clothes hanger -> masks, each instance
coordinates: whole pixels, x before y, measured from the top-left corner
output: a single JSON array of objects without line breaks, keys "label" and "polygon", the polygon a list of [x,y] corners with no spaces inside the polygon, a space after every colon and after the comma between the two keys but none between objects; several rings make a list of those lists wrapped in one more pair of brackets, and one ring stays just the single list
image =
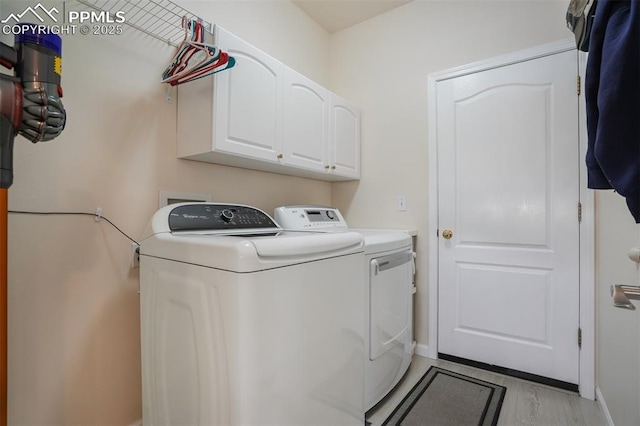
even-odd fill
[{"label": "clothes hanger", "polygon": [[233,67],[236,62],[234,58],[230,57],[227,53],[223,52],[216,46],[205,42],[205,30],[204,26],[200,20],[189,20],[185,17],[183,17],[182,25],[185,30],[185,35],[172,62],[163,74],[162,82],[170,84],[172,86],[195,80]]},{"label": "clothes hanger", "polygon": [[216,47],[212,53],[209,49],[210,45],[205,46],[203,42],[204,36],[204,28],[200,22],[192,20],[190,20],[185,28],[185,37],[171,65],[165,71],[162,82],[170,82],[188,74],[194,70],[204,65],[209,61],[212,54],[217,54],[218,50]]},{"label": "clothes hanger", "polygon": [[[206,43],[198,42],[188,42],[195,50],[190,51],[187,55],[182,56],[186,59],[182,63],[177,65],[172,75],[166,78],[167,82],[178,79],[193,72],[198,72],[204,68],[211,67],[212,65],[219,66],[222,57],[220,49],[215,46]],[[224,62],[227,61],[228,54],[224,53]]]},{"label": "clothes hanger", "polygon": [[199,35],[194,42],[190,43],[197,47],[206,47],[210,56],[208,60],[200,62],[194,66],[181,72],[176,73],[171,77],[167,79],[167,82],[173,85],[179,84],[209,75],[231,67],[236,64],[234,59],[230,65],[229,63],[229,56],[226,52],[221,52],[217,47],[203,42],[204,36],[204,31],[202,28],[200,33],[198,32]]},{"label": "clothes hanger", "polygon": [[235,59],[223,51],[220,56],[220,61],[216,63],[206,67],[196,72],[190,74],[183,78],[176,80],[170,82],[171,86],[188,82],[209,76],[224,70],[232,68],[236,63]]},{"label": "clothes hanger", "polygon": [[163,80],[173,74],[175,68],[181,61],[181,59],[184,55],[189,47],[188,42],[190,40],[194,37],[191,24],[191,21],[187,21],[186,15],[182,17],[182,27],[184,30],[184,36],[173,59],[171,63],[165,70],[163,73]]}]

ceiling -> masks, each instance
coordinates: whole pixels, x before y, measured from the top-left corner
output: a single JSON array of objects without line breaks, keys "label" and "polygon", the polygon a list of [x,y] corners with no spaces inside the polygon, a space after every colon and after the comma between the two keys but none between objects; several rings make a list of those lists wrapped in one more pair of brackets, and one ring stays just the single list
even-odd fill
[{"label": "ceiling", "polygon": [[295,4],[326,30],[328,33],[332,34],[343,29],[367,20],[373,17],[412,1],[413,0],[291,0]]}]

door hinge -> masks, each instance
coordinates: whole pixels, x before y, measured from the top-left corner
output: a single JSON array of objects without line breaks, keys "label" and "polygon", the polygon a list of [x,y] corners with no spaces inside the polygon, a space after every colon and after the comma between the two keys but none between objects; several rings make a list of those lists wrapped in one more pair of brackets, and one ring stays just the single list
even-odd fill
[{"label": "door hinge", "polygon": [[581,94],[581,77],[579,74],[577,77],[577,95],[580,96]]},{"label": "door hinge", "polygon": [[580,350],[582,346],[582,332],[581,328],[578,328],[578,346]]},{"label": "door hinge", "polygon": [[578,202],[578,211],[577,209],[578,222],[581,223],[582,219],[582,206],[581,202]]}]

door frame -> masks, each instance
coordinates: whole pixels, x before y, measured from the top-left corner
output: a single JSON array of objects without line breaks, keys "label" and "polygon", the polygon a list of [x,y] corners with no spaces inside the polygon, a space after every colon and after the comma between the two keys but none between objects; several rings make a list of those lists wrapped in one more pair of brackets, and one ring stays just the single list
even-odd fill
[{"label": "door frame", "polygon": [[[428,192],[428,242],[429,252],[428,256],[429,328],[428,347],[418,348],[417,353],[433,359],[438,359],[438,235],[438,180],[436,90],[438,82],[466,75],[572,50],[578,55],[578,69],[576,69],[576,82],[578,75],[583,76],[586,68],[586,54],[576,50],[575,40],[570,38],[520,51],[434,73],[428,74]],[[579,387],[580,397],[595,400],[595,223],[595,195],[586,186],[586,166],[584,160],[587,147],[586,120],[586,112],[584,96],[584,76],[580,81],[581,93],[578,100],[579,138],[579,197],[582,207],[582,217],[579,228],[579,247],[580,253],[579,276],[579,326],[582,332],[582,344],[579,356]]]}]

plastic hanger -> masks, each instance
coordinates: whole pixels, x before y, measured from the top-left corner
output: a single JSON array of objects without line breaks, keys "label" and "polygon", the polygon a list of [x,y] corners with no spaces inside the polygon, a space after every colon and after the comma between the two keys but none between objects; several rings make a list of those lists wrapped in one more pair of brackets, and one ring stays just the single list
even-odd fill
[{"label": "plastic hanger", "polygon": [[170,82],[171,86],[188,82],[212,75],[221,71],[232,68],[236,63],[235,59],[223,51],[220,56],[220,60],[217,62],[201,69],[197,71],[191,73],[184,77]]},{"label": "plastic hanger", "polygon": [[218,47],[205,42],[205,29],[201,22],[197,20],[188,20],[183,16],[183,27],[185,30],[185,36],[179,47],[174,59],[164,72],[162,82],[167,83],[173,86],[211,75],[223,70],[231,68],[235,65],[235,59],[231,57],[225,52],[221,52]]},{"label": "plastic hanger", "polygon": [[197,21],[191,20],[185,28],[185,38],[181,44],[172,64],[164,71],[162,82],[170,82],[188,74],[199,67],[205,65],[209,60],[212,54],[217,54],[219,49],[215,48],[213,52],[209,51],[209,46],[203,44],[204,32],[202,24]]},{"label": "plastic hanger", "polygon": [[175,69],[180,63],[185,54],[190,47],[189,42],[194,39],[193,28],[193,21],[187,21],[186,16],[182,18],[182,26],[184,30],[184,38],[180,44],[172,62],[165,70],[163,74],[163,79],[165,79],[172,75],[175,71]]},{"label": "plastic hanger", "polygon": [[218,62],[221,56],[221,51],[216,47],[205,43],[197,42],[189,42],[192,48],[189,52],[181,56],[184,58],[175,68],[173,74],[165,79],[169,81],[177,79],[178,76],[184,76],[200,70]]}]

